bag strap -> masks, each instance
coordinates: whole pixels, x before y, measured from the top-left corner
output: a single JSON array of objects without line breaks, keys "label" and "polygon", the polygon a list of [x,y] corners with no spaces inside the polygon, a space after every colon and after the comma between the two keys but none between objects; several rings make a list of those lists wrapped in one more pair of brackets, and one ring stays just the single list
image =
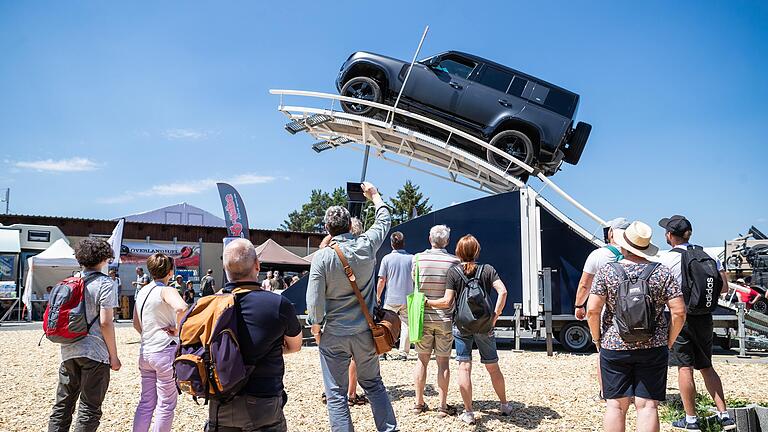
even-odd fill
[{"label": "bag strap", "polygon": [[414,294],[418,293],[420,286],[420,275],[419,258],[419,254],[416,254],[414,258],[415,262],[415,269],[414,290]]},{"label": "bag strap", "polygon": [[646,281],[652,276],[653,272],[657,269],[660,264],[656,262],[650,262],[639,276],[638,278]]},{"label": "bag strap", "polygon": [[[86,305],[87,285],[95,280],[101,276],[106,276],[100,272],[94,272],[82,278],[83,280],[83,294],[81,303],[87,319],[87,309]],[[86,333],[89,333],[91,328],[99,318],[99,313],[97,313],[93,320],[87,322],[87,326]]]},{"label": "bag strap", "polygon": [[605,247],[606,248],[613,253],[616,259],[616,261],[621,261],[624,257],[622,253],[614,246],[610,244],[606,244]]},{"label": "bag strap", "polygon": [[628,280],[628,276],[624,269],[622,265],[617,262],[611,262],[607,264],[609,264],[623,280]]},{"label": "bag strap", "polygon": [[140,325],[142,325],[142,330],[143,328],[143,311],[146,304],[149,299],[149,298],[153,291],[158,285],[156,283],[152,282],[150,282],[154,284],[151,288],[149,292],[142,303],[142,305],[140,309],[139,320]]},{"label": "bag strap", "polygon": [[469,283],[469,280],[464,273],[461,263],[459,264],[458,264],[453,267],[460,276],[462,280],[465,285]]},{"label": "bag strap", "polygon": [[356,278],[350,266],[348,261],[341,250],[339,246],[336,242],[334,242],[328,245],[334,249],[340,261],[344,268],[345,275],[349,281],[351,286],[360,305],[362,311],[365,317],[369,327],[372,330],[376,329],[376,324],[375,324],[363,297],[361,292],[358,287],[356,282]]}]

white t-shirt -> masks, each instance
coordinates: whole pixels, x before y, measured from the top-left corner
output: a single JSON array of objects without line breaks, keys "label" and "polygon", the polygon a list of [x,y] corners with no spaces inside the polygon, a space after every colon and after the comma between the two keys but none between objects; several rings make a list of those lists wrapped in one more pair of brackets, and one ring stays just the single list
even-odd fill
[{"label": "white t-shirt", "polygon": [[[681,261],[682,254],[671,250],[660,255],[658,261],[670,269],[678,284],[682,287]],[[718,272],[719,271],[723,271],[723,267],[721,261],[716,257],[712,257],[716,262]],[[678,249],[685,250],[691,244],[685,243],[675,247],[674,249]]]},{"label": "white t-shirt", "polygon": [[594,275],[604,266],[609,263],[617,261],[616,256],[613,252],[606,247],[601,247],[596,249],[590,253],[584,265],[583,272]]},{"label": "white t-shirt", "polygon": [[174,309],[162,299],[162,289],[166,286],[161,283],[151,282],[142,289],[138,294],[136,298],[135,313],[139,314],[139,319],[142,329],[140,351],[142,353],[153,353],[162,351],[173,342],[178,343],[178,337],[168,335],[164,329],[170,327],[176,327],[176,315]]}]

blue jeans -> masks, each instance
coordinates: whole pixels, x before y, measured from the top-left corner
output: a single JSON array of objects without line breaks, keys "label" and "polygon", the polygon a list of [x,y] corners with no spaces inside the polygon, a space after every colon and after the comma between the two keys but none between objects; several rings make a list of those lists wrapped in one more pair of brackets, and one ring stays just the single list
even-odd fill
[{"label": "blue jeans", "polygon": [[348,370],[352,357],[356,362],[359,385],[363,388],[370,403],[376,427],[379,432],[397,432],[397,424],[391,403],[380,375],[379,359],[376,353],[370,331],[366,331],[359,334],[340,336],[325,333],[321,337],[319,348],[321,365],[332,432],[350,432],[354,431],[349,409],[347,397],[347,390],[349,381]]},{"label": "blue jeans", "polygon": [[498,362],[498,357],[495,337],[493,331],[488,334],[482,334],[462,335],[455,327],[453,331],[456,353],[456,360],[460,362],[472,362],[472,356],[473,342],[477,347],[480,354],[482,364],[490,364]]}]

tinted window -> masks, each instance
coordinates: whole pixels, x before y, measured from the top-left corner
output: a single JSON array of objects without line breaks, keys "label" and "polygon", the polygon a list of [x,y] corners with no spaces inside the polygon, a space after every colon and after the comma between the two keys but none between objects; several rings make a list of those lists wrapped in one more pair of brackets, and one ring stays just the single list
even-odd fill
[{"label": "tinted window", "polygon": [[553,89],[548,94],[544,103],[544,106],[561,115],[568,117],[572,116],[576,99],[576,95]]},{"label": "tinted window", "polygon": [[507,93],[514,96],[521,97],[524,89],[525,89],[528,80],[518,77],[514,77]]},{"label": "tinted window", "polygon": [[487,65],[478,79],[478,82],[501,92],[506,92],[513,77],[513,75],[509,73]]},{"label": "tinted window", "polygon": [[475,63],[462,58],[450,56],[452,57],[443,58],[435,68],[436,69],[441,70],[450,74],[464,79],[468,78],[475,66]]},{"label": "tinted window", "polygon": [[543,105],[546,99],[549,92],[549,88],[541,85],[536,85],[533,89],[531,95],[529,99],[532,101]]}]

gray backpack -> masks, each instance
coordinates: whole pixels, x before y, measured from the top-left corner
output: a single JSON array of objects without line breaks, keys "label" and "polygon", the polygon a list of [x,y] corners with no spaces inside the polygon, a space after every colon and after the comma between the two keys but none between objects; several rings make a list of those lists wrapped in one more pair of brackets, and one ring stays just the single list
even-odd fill
[{"label": "gray backpack", "polygon": [[622,279],[617,290],[614,312],[614,323],[622,340],[631,343],[648,341],[653,337],[656,326],[655,319],[656,311],[650,293],[650,288],[648,280],[659,265],[658,263],[649,263],[637,277],[630,277],[625,271],[622,265],[618,263],[608,263]]}]

